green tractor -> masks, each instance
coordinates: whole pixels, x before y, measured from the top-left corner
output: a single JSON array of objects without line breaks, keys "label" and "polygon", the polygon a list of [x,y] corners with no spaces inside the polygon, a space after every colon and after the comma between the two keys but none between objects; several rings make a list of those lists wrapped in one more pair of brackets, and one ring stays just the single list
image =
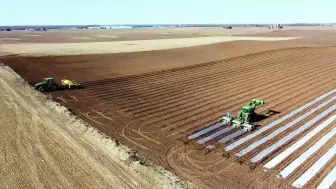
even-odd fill
[{"label": "green tractor", "polygon": [[58,86],[55,82],[54,84],[54,79],[49,77],[50,78],[45,78],[44,81],[39,83],[35,84],[35,89],[36,89],[42,92],[47,91],[54,91],[58,89]]},{"label": "green tractor", "polygon": [[255,127],[255,123],[257,114],[255,112],[255,108],[260,105],[263,105],[265,101],[257,99],[253,99],[249,104],[242,107],[241,108],[239,113],[237,117],[236,118],[232,118],[232,114],[229,112],[228,112],[225,117],[224,115],[221,119],[222,122],[226,122],[227,123],[231,126],[238,128],[244,129],[248,131],[250,131],[254,129]]}]

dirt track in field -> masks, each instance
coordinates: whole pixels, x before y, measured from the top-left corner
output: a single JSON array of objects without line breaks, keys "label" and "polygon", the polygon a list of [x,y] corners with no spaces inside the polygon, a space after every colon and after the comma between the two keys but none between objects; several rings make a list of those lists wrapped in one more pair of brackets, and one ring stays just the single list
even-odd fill
[{"label": "dirt track in field", "polygon": [[[219,117],[230,110],[235,115],[241,106],[253,98],[265,99],[265,106],[258,108],[258,112],[265,114],[270,110],[280,112],[258,122],[260,128],[275,120],[315,98],[335,88],[336,84],[336,47],[322,47],[316,40],[306,39],[293,42],[237,42],[153,52],[145,52],[128,54],[56,57],[18,57],[4,58],[3,62],[9,65],[30,82],[34,83],[43,77],[51,75],[58,79],[65,77],[85,82],[86,89],[73,91],[59,91],[52,94],[53,98],[68,107],[75,113],[105,133],[135,148],[161,164],[182,176],[198,183],[203,186],[216,188],[223,185],[229,188],[288,188],[291,181],[281,182],[272,175],[264,173],[258,169],[249,169],[249,159],[267,146],[263,145],[239,160],[246,163],[241,167],[232,155],[263,137],[259,136],[228,153],[233,157],[228,160],[223,157],[223,148],[233,142],[217,145],[213,151],[206,150],[205,146],[215,144],[214,139],[202,145],[196,145],[194,141],[187,141],[187,136],[218,121]],[[268,145],[272,144],[280,138],[293,131],[294,127],[269,141]],[[222,138],[238,131],[233,130],[219,137]],[[317,177],[311,184],[315,186],[321,177]],[[267,131],[264,136],[279,128],[279,126]],[[319,113],[326,109],[329,105],[318,111]],[[313,115],[301,122],[311,119]],[[273,156],[281,152],[279,149]],[[289,123],[293,118],[283,123]],[[244,133],[238,139],[248,134]],[[302,152],[298,151],[295,157]],[[305,114],[306,110],[299,114]]]}]

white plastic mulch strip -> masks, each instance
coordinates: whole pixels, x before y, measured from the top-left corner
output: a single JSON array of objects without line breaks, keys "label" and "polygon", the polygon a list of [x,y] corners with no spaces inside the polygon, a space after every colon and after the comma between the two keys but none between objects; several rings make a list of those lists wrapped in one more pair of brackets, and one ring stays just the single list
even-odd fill
[{"label": "white plastic mulch strip", "polygon": [[251,162],[255,163],[258,162],[275,150],[279,148],[295,137],[304,131],[308,129],[312,126],[317,122],[326,116],[333,111],[336,110],[336,104],[334,105],[315,117],[311,120],[307,122],[301,126],[297,129],[293,131],[283,138],[277,141],[277,142],[270,146],[265,149],[259,153],[251,159]]},{"label": "white plastic mulch strip", "polygon": [[290,128],[296,124],[309,116],[325,106],[336,99],[336,96],[335,96],[330,99],[324,102],[318,106],[314,108],[302,115],[298,117],[289,123],[282,127],[281,127],[273,132],[267,136],[253,143],[249,146],[242,150],[238,153],[234,154],[239,157],[240,157],[244,155],[258,147],[266,142],[271,139],[283,132],[287,129]]},{"label": "white plastic mulch strip", "polygon": [[296,188],[300,188],[304,186],[307,182],[317,174],[328,162],[330,160],[335,156],[336,152],[336,144],[331,148],[317,161],[302,175],[291,185]]},{"label": "white plastic mulch strip", "polygon": [[276,166],[291,154],[301,147],[302,146],[322,130],[328,126],[336,119],[336,115],[333,115],[321,124],[308,133],[302,138],[295,143],[284,151],[278,155],[266,164],[264,166],[265,168],[270,169]]},{"label": "white plastic mulch strip", "polygon": [[317,189],[330,189],[333,184],[334,182],[335,184],[336,178],[336,167],[334,167],[332,171],[328,173],[328,174],[322,181],[318,186]]},{"label": "white plastic mulch strip", "polygon": [[221,130],[208,136],[197,141],[198,144],[204,144],[204,143],[217,137],[230,131],[234,129],[233,127],[228,127],[226,128]]},{"label": "white plastic mulch strip", "polygon": [[237,131],[234,133],[223,138],[218,141],[218,142],[223,143],[224,143],[238,137],[239,136],[245,133],[247,131],[242,129],[238,131]]},{"label": "white plastic mulch strip", "polygon": [[336,135],[336,128],[334,128],[334,129],[325,135],[318,141],[306,151],[297,158],[290,164],[284,169],[280,172],[280,175],[284,178],[286,178],[288,176],[296,169],[301,165],[311,156],[316,152],[326,143],[333,137]]},{"label": "white plastic mulch strip", "polygon": [[311,101],[297,109],[293,111],[279,119],[263,127],[257,131],[231,144],[224,149],[227,151],[229,151],[250,140],[268,130],[272,128],[278,124],[290,118],[296,114],[300,112],[310,106],[318,102],[332,94],[336,92],[336,89],[332,90],[327,93],[323,95],[322,95],[314,100]]},{"label": "white plastic mulch strip", "polygon": [[213,145],[209,145],[205,148],[212,149],[216,147]]},{"label": "white plastic mulch strip", "polygon": [[220,127],[226,124],[226,122],[220,122],[218,123],[217,123],[207,128],[195,133],[192,135],[188,137],[191,140],[207,133]]}]

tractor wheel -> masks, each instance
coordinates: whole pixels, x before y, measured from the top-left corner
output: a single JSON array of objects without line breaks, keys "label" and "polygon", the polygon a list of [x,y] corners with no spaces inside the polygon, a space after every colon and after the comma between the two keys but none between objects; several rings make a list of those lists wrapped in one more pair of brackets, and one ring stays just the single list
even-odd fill
[{"label": "tractor wheel", "polygon": [[52,85],[51,90],[54,91],[57,89],[56,85]]},{"label": "tractor wheel", "polygon": [[39,90],[40,92],[44,92],[45,91],[43,87],[40,87]]}]

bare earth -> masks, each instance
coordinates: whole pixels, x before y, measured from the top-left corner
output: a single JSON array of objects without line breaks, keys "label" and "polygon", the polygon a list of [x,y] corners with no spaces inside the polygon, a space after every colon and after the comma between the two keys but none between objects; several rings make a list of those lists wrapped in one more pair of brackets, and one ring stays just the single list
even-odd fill
[{"label": "bare earth", "polygon": [[112,140],[97,131],[69,113],[66,108],[62,107],[51,101],[46,100],[44,96],[32,90],[29,86],[25,85],[18,75],[9,68],[0,66],[0,121],[1,129],[0,136],[1,140],[0,147],[0,188],[123,188],[185,188],[187,185],[168,172],[160,168],[155,169],[150,166],[143,166],[128,159],[128,153],[129,149],[122,145],[118,145]]},{"label": "bare earth", "polygon": [[192,38],[195,37],[224,36],[241,35],[264,33],[273,31],[265,28],[233,28],[232,30],[228,30],[221,28],[159,28],[157,29],[131,29],[109,30],[51,30],[46,32],[40,31],[22,31],[4,32],[0,32],[0,44],[2,43],[6,44],[13,43],[76,43],[95,42],[118,41],[147,40],[160,39]]},{"label": "bare earth", "polygon": [[[335,121],[331,122],[331,126],[324,129],[273,169],[267,172],[263,171],[263,165],[316,128],[329,117],[335,114],[335,98],[334,94],[316,104],[322,107],[309,114],[312,107],[304,109],[291,118],[286,120],[230,151],[224,151],[228,146],[263,129],[272,122],[277,120],[314,99],[334,89],[336,85],[335,67],[336,41],[336,30],[332,28],[296,28],[279,31],[266,31],[262,29],[246,33],[234,31],[232,35],[251,35],[259,38],[223,36],[216,31],[210,35],[208,30],[195,29],[200,33],[211,36],[196,38],[155,40],[131,39],[133,30],[125,31],[129,37],[127,42],[112,42],[119,37],[116,33],[89,31],[85,35],[71,34],[79,40],[87,40],[92,33],[98,38],[109,38],[108,42],[76,43],[64,40],[57,44],[44,44],[49,38],[34,44],[30,41],[23,44],[1,44],[0,52],[9,56],[0,58],[30,83],[34,83],[46,76],[53,76],[58,80],[65,78],[77,80],[84,83],[86,89],[58,91],[49,94],[53,99],[71,109],[77,115],[109,136],[119,140],[139,151],[158,164],[204,188],[291,188],[291,184],[313,165],[336,141],[334,137],[287,179],[278,179],[276,175],[317,141],[335,127]],[[191,140],[189,136],[217,122],[220,116],[231,110],[235,116],[242,104],[247,103],[252,98],[260,98],[266,101],[265,105],[256,110],[266,116],[257,122],[258,128],[250,133],[242,133],[236,128],[220,134],[224,126]],[[323,117],[256,163],[250,162],[255,156],[289,136],[317,116],[321,116],[324,111],[328,111]],[[53,129],[59,128],[50,139],[57,141],[57,133],[66,133],[74,138],[83,136],[82,132],[71,131],[74,127],[60,117],[57,124],[50,123]],[[308,113],[306,117],[241,157],[236,157],[236,154],[291,123]],[[336,164],[335,156],[330,161],[304,188],[316,188]],[[30,112],[28,124],[34,126],[39,117],[49,125],[51,118],[55,123],[53,104],[42,110],[52,114],[41,113],[38,117],[35,112]],[[83,146],[89,157],[111,152],[110,148],[97,152],[98,145],[91,148],[91,136]],[[150,179],[142,180],[135,175],[131,180],[138,180],[139,187],[149,188],[155,182]],[[95,169],[90,165],[82,170],[94,170],[98,172],[110,168],[104,165]],[[150,33],[154,36],[161,30],[138,31],[143,37]],[[217,136],[200,145],[198,141],[214,134]],[[63,142],[59,149],[65,148],[65,154],[70,148],[77,149]],[[30,99],[29,105],[39,110],[38,102]],[[49,174],[51,178],[60,180],[58,172],[52,171],[55,175]],[[17,107],[27,111],[24,104],[19,101]],[[74,149],[72,157],[82,157],[83,152],[76,154]],[[104,180],[104,176],[99,175],[94,178]],[[14,35],[5,37],[25,39]],[[124,184],[133,181],[123,181],[124,177],[119,177]],[[186,38],[179,30],[179,38]],[[41,156],[53,153],[47,150]],[[17,136],[18,131],[8,131]],[[228,140],[219,144],[220,138]],[[132,42],[134,47],[125,47]],[[165,32],[176,32],[166,28]],[[27,148],[34,149],[31,143]],[[275,42],[273,37],[281,40]],[[46,147],[50,142],[40,146]],[[270,110],[277,113],[269,114]],[[55,53],[60,56],[50,56]],[[20,164],[18,170],[24,165]],[[121,169],[126,169],[124,164]],[[127,188],[132,186],[123,185]]]},{"label": "bare earth", "polygon": [[185,38],[181,39],[171,39],[149,40],[128,41],[110,42],[100,42],[78,43],[37,43],[15,44],[0,44],[0,52],[4,55],[16,54],[25,55],[43,56],[46,55],[65,55],[88,54],[101,54],[118,53],[159,50],[186,47],[210,44],[223,42],[236,41],[276,41],[297,39],[293,37],[240,37],[230,37],[226,36],[218,37],[214,37]]}]

